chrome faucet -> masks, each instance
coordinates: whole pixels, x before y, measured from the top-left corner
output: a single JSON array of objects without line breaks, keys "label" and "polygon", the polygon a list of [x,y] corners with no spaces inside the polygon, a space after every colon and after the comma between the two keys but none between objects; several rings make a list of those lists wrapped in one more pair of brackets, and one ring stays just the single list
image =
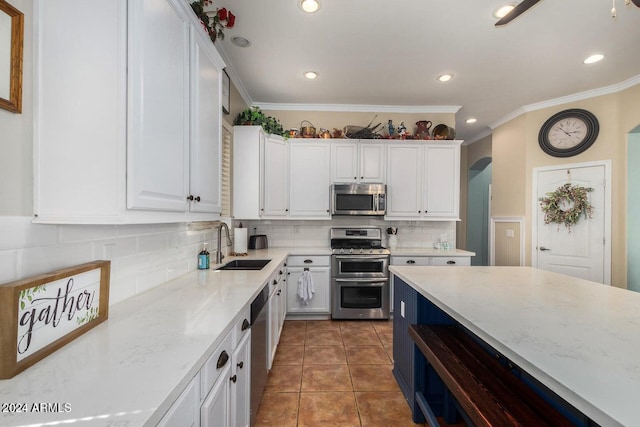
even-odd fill
[{"label": "chrome faucet", "polygon": [[217,251],[215,257],[215,264],[221,264],[223,257],[221,248],[222,232],[223,227],[226,231],[227,242],[227,246],[231,246],[232,244],[229,232],[229,228],[225,222],[221,222],[217,227],[218,232]]}]

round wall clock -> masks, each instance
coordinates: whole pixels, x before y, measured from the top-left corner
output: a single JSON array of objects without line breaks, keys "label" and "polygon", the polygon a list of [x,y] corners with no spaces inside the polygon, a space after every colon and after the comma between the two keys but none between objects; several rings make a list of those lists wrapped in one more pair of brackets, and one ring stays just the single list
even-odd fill
[{"label": "round wall clock", "polygon": [[595,142],[599,132],[599,124],[595,115],[588,111],[581,109],[569,109],[557,113],[550,117],[541,127],[538,138],[539,144],[542,150],[548,154],[557,157],[568,157],[576,155],[585,151]]}]

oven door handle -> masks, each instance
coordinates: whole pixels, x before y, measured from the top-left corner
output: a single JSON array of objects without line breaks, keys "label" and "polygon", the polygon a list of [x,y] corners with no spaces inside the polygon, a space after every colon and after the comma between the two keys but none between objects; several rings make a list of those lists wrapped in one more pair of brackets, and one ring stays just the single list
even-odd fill
[{"label": "oven door handle", "polygon": [[332,279],[334,280],[341,283],[348,282],[354,283],[355,282],[359,284],[380,284],[380,286],[383,286],[390,280],[386,279],[380,279],[368,278],[364,279],[358,278],[336,278]]},{"label": "oven door handle", "polygon": [[360,254],[351,254],[349,255],[334,255],[336,260],[345,260],[355,262],[360,262],[364,260],[388,260],[390,256],[386,255],[367,255],[359,257]]}]

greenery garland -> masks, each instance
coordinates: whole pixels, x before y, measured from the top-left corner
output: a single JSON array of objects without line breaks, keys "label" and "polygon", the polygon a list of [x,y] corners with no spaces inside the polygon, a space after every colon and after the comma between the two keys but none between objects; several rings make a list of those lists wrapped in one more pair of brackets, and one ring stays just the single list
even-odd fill
[{"label": "greenery garland", "polygon": [[[593,191],[593,188],[577,186],[573,186],[569,183],[565,183],[554,191],[546,193],[546,196],[539,199],[541,208],[545,215],[544,220],[545,224],[553,223],[564,224],[570,231],[572,225],[576,224],[582,214],[587,219],[592,217],[593,206],[588,202],[588,193]],[[561,209],[568,202],[573,202],[573,207],[566,210]]]}]

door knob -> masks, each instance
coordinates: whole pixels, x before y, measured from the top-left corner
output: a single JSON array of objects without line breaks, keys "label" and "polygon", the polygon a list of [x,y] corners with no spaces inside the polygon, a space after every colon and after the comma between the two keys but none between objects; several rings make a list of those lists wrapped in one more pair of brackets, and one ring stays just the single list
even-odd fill
[{"label": "door knob", "polygon": [[548,248],[547,248],[543,246],[539,247],[540,251],[549,251],[552,249]]}]

